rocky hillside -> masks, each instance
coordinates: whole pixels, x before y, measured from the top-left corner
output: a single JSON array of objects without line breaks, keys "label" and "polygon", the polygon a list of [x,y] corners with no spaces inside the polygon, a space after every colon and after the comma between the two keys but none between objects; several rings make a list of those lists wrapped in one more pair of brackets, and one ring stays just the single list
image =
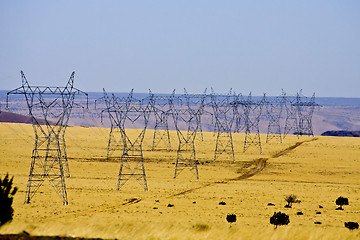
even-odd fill
[{"label": "rocky hillside", "polygon": [[[25,115],[15,113],[3,111],[1,111],[0,114],[0,122],[18,123],[22,123],[31,124],[32,122],[31,118],[29,116],[25,116]],[[45,124],[45,122],[43,119],[39,119],[41,120],[38,120],[40,124]]]},{"label": "rocky hillside", "polygon": [[348,137],[360,137],[360,131],[327,131],[321,134],[323,136],[331,136]]}]

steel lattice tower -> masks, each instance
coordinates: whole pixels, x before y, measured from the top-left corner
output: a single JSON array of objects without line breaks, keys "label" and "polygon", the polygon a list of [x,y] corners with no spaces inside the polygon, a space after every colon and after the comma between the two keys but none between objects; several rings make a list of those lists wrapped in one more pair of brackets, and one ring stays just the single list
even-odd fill
[{"label": "steel lattice tower", "polygon": [[[65,132],[70,115],[74,102],[75,95],[84,94],[87,98],[87,94],[73,87],[74,81],[74,71],[72,74],[65,88],[54,87],[30,86],[23,72],[21,70],[22,86],[7,93],[7,97],[12,94],[21,94],[25,96],[35,135],[35,142],[32,154],[30,172],[26,191],[25,204],[29,202],[47,178],[61,199],[64,205],[68,204],[65,180],[65,175],[70,174],[69,171],[66,151],[65,136]],[[45,124],[42,125],[40,119],[44,120]]]},{"label": "steel lattice tower", "polygon": [[236,133],[240,133],[244,128],[245,127],[243,123],[242,125],[243,115],[243,113],[240,108],[239,102],[242,101],[243,96],[240,94],[234,96],[234,101],[229,104],[233,107],[234,121],[233,128],[234,128],[233,132]]},{"label": "steel lattice tower", "polygon": [[298,128],[299,132],[298,133],[299,135],[303,135],[314,136],[312,126],[312,118],[315,107],[320,105],[315,103],[315,92],[310,99],[310,100],[302,95],[302,91],[301,91],[297,94],[296,103],[293,105],[296,107],[298,115]]},{"label": "steel lattice tower", "polygon": [[264,99],[260,101],[253,101],[252,99],[251,92],[246,100],[237,100],[239,101],[233,103],[233,105],[237,105],[243,109],[243,115],[245,127],[245,135],[243,151],[244,152],[251,146],[256,146],[261,154],[262,152],[261,141],[259,129],[259,123],[262,112],[263,105],[264,103]]},{"label": "steel lattice tower", "polygon": [[281,118],[283,107],[285,103],[284,100],[285,93],[283,91],[282,96],[281,96],[274,99],[265,98],[266,118],[267,116],[268,122],[268,126],[267,130],[266,143],[267,143],[272,139],[277,139],[282,144],[281,127],[280,120]]},{"label": "steel lattice tower", "polygon": [[[198,122],[199,120],[199,126],[197,132],[199,132],[201,136],[201,140],[203,141],[203,136],[202,123],[201,119],[203,114],[204,114],[205,101],[208,96],[206,92],[207,92],[207,88],[206,87],[203,94],[188,94],[186,89],[184,87],[184,93],[182,97],[182,101],[188,108],[189,109],[193,109],[190,111],[195,112],[192,110],[197,109],[199,117]],[[174,92],[172,93],[175,93],[175,89]],[[198,109],[196,108],[199,107]]]},{"label": "steel lattice tower", "polygon": [[[176,178],[184,169],[188,169],[192,171],[195,175],[198,180],[199,176],[197,165],[195,146],[196,135],[200,128],[201,116],[204,106],[205,94],[201,95],[201,101],[196,100],[196,104],[191,104],[191,98],[185,91],[185,94],[170,100],[171,110],[179,142],[175,169],[174,178]],[[198,95],[193,97],[198,98]]]},{"label": "steel lattice tower", "polygon": [[296,106],[297,104],[296,102],[297,100],[298,99],[292,96],[285,96],[284,94],[285,101],[286,115],[284,131],[283,136],[284,137],[292,131],[294,135],[295,133],[298,137],[299,136],[299,132],[298,115],[298,110]]},{"label": "steel lattice tower", "polygon": [[234,149],[233,147],[232,134],[231,132],[234,119],[234,109],[230,103],[234,101],[234,95],[231,94],[231,89],[228,95],[216,95],[213,90],[211,96],[211,105],[213,110],[213,114],[215,119],[215,132],[217,132],[217,137],[215,150],[214,157],[214,162],[218,158],[223,154],[227,154],[228,158],[229,156],[233,162],[235,162]]},{"label": "steel lattice tower", "polygon": [[154,114],[155,119],[154,136],[153,134],[152,150],[158,149],[162,142],[166,146],[168,151],[171,151],[171,144],[168,123],[168,117],[170,114],[170,112],[169,97],[165,96],[156,96],[150,91],[149,101],[152,113]]},{"label": "steel lattice tower", "polygon": [[[143,141],[149,118],[151,111],[149,107],[149,103],[145,101],[133,98],[133,89],[127,98],[117,98],[113,95],[112,101],[105,97],[105,101],[108,101],[107,108],[102,111],[108,112],[110,119],[120,130],[122,139],[123,147],[117,185],[117,191],[133,177],[143,185],[145,191],[148,191],[142,148]],[[138,126],[142,126],[141,131],[132,138],[133,134],[128,134],[129,127],[133,127],[138,128]],[[136,125],[139,121],[141,125]]]},{"label": "steel lattice tower", "polygon": [[[121,156],[123,152],[123,140],[121,134],[120,126],[116,123],[118,118],[117,114],[113,112],[106,111],[108,114],[111,126],[110,129],[108,142],[107,151],[107,155],[106,159],[109,160],[113,157],[114,158],[121,158]],[[97,100],[102,100],[104,101],[106,106],[106,110],[112,110],[115,108],[117,99],[113,94],[111,99],[106,92],[104,88],[103,91],[104,96],[100,99]],[[117,107],[121,109],[121,106],[117,106]],[[118,155],[115,154],[118,153]]]}]

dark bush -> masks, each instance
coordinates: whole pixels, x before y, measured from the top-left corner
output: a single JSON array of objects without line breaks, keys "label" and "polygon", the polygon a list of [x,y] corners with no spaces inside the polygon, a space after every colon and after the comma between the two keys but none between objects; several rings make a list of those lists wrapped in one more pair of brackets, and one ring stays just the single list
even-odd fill
[{"label": "dark bush", "polygon": [[286,225],[288,225],[290,223],[289,216],[287,214],[279,212],[274,212],[273,216],[271,217],[270,218],[270,223],[276,226],[274,227],[277,228],[277,226]]},{"label": "dark bush", "polygon": [[321,212],[319,211],[317,211],[316,214],[321,214]]},{"label": "dark bush", "polygon": [[337,206],[338,205],[341,206],[336,209],[337,210],[343,210],[342,206],[345,205],[349,205],[348,198],[345,198],[341,196],[337,198],[335,202]]},{"label": "dark bush", "polygon": [[219,205],[225,205],[227,204],[223,201],[219,202]]},{"label": "dark bush", "polygon": [[318,225],[322,224],[322,222],[316,221],[315,220],[314,224]]},{"label": "dark bush", "polygon": [[299,211],[298,213],[297,211],[297,215],[303,215],[303,212]]},{"label": "dark bush", "polygon": [[0,226],[12,220],[14,211],[12,207],[13,199],[13,197],[16,193],[18,189],[17,187],[12,188],[13,180],[13,176],[10,180],[8,175],[7,173],[3,180],[0,177]]},{"label": "dark bush", "polygon": [[167,207],[174,207],[174,205],[169,203]]},{"label": "dark bush", "polygon": [[324,207],[321,205],[317,206],[321,209]]},{"label": "dark bush", "polygon": [[236,215],[234,214],[227,214],[226,220],[231,224],[232,223],[236,222]]},{"label": "dark bush", "polygon": [[351,230],[358,229],[359,228],[359,224],[356,222],[345,222],[345,227]]},{"label": "dark bush", "polygon": [[275,204],[271,203],[266,204],[269,206],[275,206]]}]

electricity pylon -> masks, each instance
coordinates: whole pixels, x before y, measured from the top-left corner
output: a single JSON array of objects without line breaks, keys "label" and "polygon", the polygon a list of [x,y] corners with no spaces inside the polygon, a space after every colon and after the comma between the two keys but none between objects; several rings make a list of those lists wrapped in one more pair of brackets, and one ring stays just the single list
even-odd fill
[{"label": "electricity pylon", "polygon": [[302,91],[300,90],[301,91],[297,94],[296,103],[293,105],[296,107],[298,115],[298,125],[299,135],[303,135],[314,136],[313,132],[312,123],[312,118],[314,111],[315,107],[320,105],[315,103],[315,94],[314,92],[312,96],[308,101],[308,98],[302,95]]},{"label": "electricity pylon", "polygon": [[285,104],[284,99],[285,101],[285,94],[283,91],[282,96],[278,97],[273,98],[275,99],[265,98],[265,101],[266,115],[268,122],[268,126],[267,130],[266,143],[273,139],[277,139],[281,144],[282,142],[281,126],[280,121],[281,117],[284,104]]},{"label": "electricity pylon", "polygon": [[298,114],[298,110],[296,106],[298,105],[297,102],[298,98],[297,98],[293,96],[285,96],[284,94],[285,102],[286,115],[285,124],[283,136],[285,138],[287,134],[292,133],[290,134],[295,134],[299,137],[300,130],[299,129]]},{"label": "electricity pylon", "polygon": [[[47,178],[61,199],[64,205],[68,204],[65,180],[65,175],[70,175],[66,151],[65,137],[65,133],[68,122],[74,103],[75,95],[84,94],[87,98],[88,94],[73,87],[74,81],[74,71],[71,75],[70,79],[65,87],[54,87],[30,86],[23,72],[21,70],[22,86],[7,93],[7,103],[9,95],[14,94],[21,94],[25,96],[35,135],[35,144],[32,152],[30,172],[25,197],[25,204],[29,202]],[[45,124],[40,124],[42,118]]]},{"label": "electricity pylon", "polygon": [[[145,191],[148,191],[142,148],[143,141],[150,114],[149,102],[133,98],[133,89],[127,98],[118,98],[113,95],[112,100],[108,98],[104,90],[104,94],[107,108],[102,111],[104,112],[108,112],[109,117],[114,127],[118,128],[121,133],[122,145],[122,151],[120,167],[117,184],[117,190],[118,190],[127,183],[133,176],[137,181],[143,185]],[[139,134],[128,134],[129,128],[135,127],[142,126]],[[140,122],[140,126],[135,124]]]},{"label": "electricity pylon", "polygon": [[214,129],[217,134],[217,136],[214,157],[214,162],[218,158],[223,154],[225,154],[235,163],[235,158],[232,137],[232,132],[231,132],[234,119],[234,111],[233,107],[230,103],[234,101],[233,96],[230,89],[229,94],[225,95],[216,95],[213,90],[211,96],[211,104],[213,111],[213,115],[215,119],[215,127]]},{"label": "electricity pylon", "polygon": [[201,101],[196,100],[197,104],[193,104],[191,101],[191,97],[185,92],[185,94],[181,96],[174,98],[170,99],[171,109],[172,114],[179,142],[175,169],[174,178],[176,178],[184,169],[188,169],[193,172],[196,178],[199,179],[199,175],[197,165],[195,146],[196,134],[200,130],[201,116],[204,106],[205,94],[201,96]]},{"label": "electricity pylon", "polygon": [[155,118],[155,123],[153,139],[152,146],[152,150],[159,149],[161,145],[166,146],[167,151],[171,151],[171,143],[168,124],[168,117],[170,114],[170,110],[169,97],[167,96],[155,96],[150,90],[149,102],[151,110]]},{"label": "electricity pylon", "polygon": [[260,101],[254,101],[252,98],[251,92],[247,99],[238,99],[230,104],[235,108],[242,108],[243,114],[242,113],[244,123],[245,135],[243,151],[244,152],[251,146],[257,147],[260,153],[262,153],[261,138],[260,139],[259,123],[262,112],[262,110],[264,103],[264,98]]}]

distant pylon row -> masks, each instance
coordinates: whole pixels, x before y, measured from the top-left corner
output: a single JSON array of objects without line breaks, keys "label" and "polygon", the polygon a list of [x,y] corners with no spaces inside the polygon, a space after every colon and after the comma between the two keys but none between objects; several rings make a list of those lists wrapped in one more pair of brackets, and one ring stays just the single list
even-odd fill
[{"label": "distant pylon row", "polygon": [[[207,116],[213,118],[213,130],[216,135],[216,145],[214,153],[214,161],[222,155],[235,162],[234,147],[232,139],[232,133],[244,132],[245,136],[243,148],[243,153],[251,146],[255,146],[262,154],[262,149],[259,126],[260,118],[264,117],[268,120],[266,143],[275,138],[281,143],[284,136],[293,130],[295,135],[313,135],[311,119],[315,106],[315,94],[309,101],[299,93],[294,97],[288,97],[284,92],[278,97],[263,97],[256,100],[250,95],[245,98],[240,94],[235,94],[230,90],[228,94],[217,94],[213,91],[207,95],[206,90],[201,94],[188,94],[185,89],[183,94],[175,94],[175,89],[171,95],[161,95],[157,96],[150,91],[148,97],[134,100],[132,90],[127,98],[118,98],[113,93],[110,99],[104,89],[104,97],[100,100],[106,100],[105,108],[102,113],[107,112],[109,116],[111,125],[108,146],[108,159],[111,152],[118,150],[122,152],[120,172],[118,178],[118,189],[132,176],[136,176],[144,185],[145,190],[147,190],[146,176],[142,156],[142,142],[151,114],[155,119],[155,124],[152,145],[152,150],[159,146],[167,146],[167,150],[171,151],[171,144],[169,132],[169,115],[173,119],[178,138],[178,147],[174,179],[186,168],[194,171],[195,177],[199,179],[195,147],[196,134],[200,132],[202,139],[202,119]],[[138,150],[135,167],[130,167],[128,159],[129,153],[127,146],[130,141],[125,129],[130,126],[126,126],[124,115],[128,114],[126,106],[137,106],[135,111],[130,111],[134,116],[134,121],[143,118],[143,125],[136,125],[137,128],[144,127],[141,136],[137,136]],[[283,136],[282,135],[280,119],[284,108],[286,108],[286,118]],[[116,128],[121,134],[122,142],[115,141],[113,135]],[[130,174],[124,173],[123,166],[125,163],[129,166]],[[141,173],[136,173],[138,165],[143,167]],[[267,110],[263,116],[263,109]]]},{"label": "distant pylon row", "polygon": [[[243,153],[251,146],[255,146],[262,154],[259,123],[263,117],[268,120],[266,143],[275,138],[281,143],[284,136],[290,133],[298,135],[313,135],[312,124],[312,115],[316,106],[315,99],[315,94],[309,99],[303,96],[300,90],[295,97],[286,95],[283,91],[280,97],[268,97],[254,98],[250,93],[246,98],[230,90],[228,94],[216,94],[213,89],[209,94],[206,89],[202,94],[190,94],[184,89],[184,94],[176,94],[175,90],[169,95],[155,95],[150,91],[147,97],[139,99],[134,97],[133,90],[125,97],[120,98],[113,94],[109,95],[103,90],[104,96],[94,102],[103,101],[105,106],[101,109],[101,116],[107,114],[111,123],[107,151],[108,160],[114,152],[120,152],[121,161],[117,184],[118,191],[132,176],[139,181],[146,191],[148,190],[143,155],[143,140],[151,117],[155,125],[152,146],[152,150],[156,150],[161,146],[166,146],[165,150],[171,151],[171,144],[169,130],[169,119],[172,118],[178,139],[177,155],[174,175],[174,179],[185,169],[190,169],[198,180],[199,176],[196,155],[195,142],[199,132],[203,141],[203,126],[204,120],[212,119],[211,124],[207,123],[207,130],[210,125],[216,137],[216,143],[213,162],[222,156],[235,162],[234,147],[231,134],[245,132]],[[88,108],[88,94],[74,87],[74,72],[65,87],[54,87],[30,86],[23,72],[21,72],[22,86],[7,93],[7,107],[9,96],[13,94],[24,94],[35,133],[35,143],[31,159],[31,164],[25,199],[27,204],[47,178],[65,205],[68,204],[65,181],[65,177],[69,177],[70,173],[66,151],[65,134],[71,112],[73,107]],[[73,103],[76,95],[86,97],[86,104],[82,101]],[[281,120],[284,107],[286,111],[285,125],[281,126]],[[129,128],[135,128],[139,130],[137,135],[129,134]]]}]

